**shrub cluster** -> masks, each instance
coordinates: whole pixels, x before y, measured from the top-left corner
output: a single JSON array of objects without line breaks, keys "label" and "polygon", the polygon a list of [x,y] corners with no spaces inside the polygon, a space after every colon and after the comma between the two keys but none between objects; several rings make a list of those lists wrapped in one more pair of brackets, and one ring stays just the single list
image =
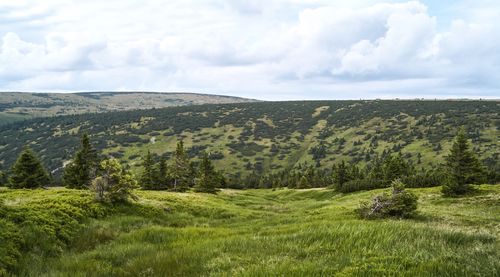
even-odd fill
[{"label": "shrub cluster", "polygon": [[360,217],[368,219],[392,217],[401,218],[408,218],[412,217],[416,214],[418,197],[414,194],[404,189],[404,184],[398,179],[392,182],[392,192],[390,195],[386,193],[380,194],[373,198],[372,202],[362,202],[360,207],[357,211]]}]

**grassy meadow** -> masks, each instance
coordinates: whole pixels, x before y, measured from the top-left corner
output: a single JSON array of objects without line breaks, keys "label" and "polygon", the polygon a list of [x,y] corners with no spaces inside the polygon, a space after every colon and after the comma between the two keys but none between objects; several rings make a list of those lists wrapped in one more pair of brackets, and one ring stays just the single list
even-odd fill
[{"label": "grassy meadow", "polygon": [[216,194],[175,193],[160,191],[137,191],[138,201],[124,206],[108,206],[94,202],[89,192],[58,188],[43,190],[20,190],[0,189],[0,275],[41,276],[294,276],[498,276],[500,272],[500,186],[483,185],[475,195],[459,198],[442,198],[440,188],[410,189],[419,196],[419,216],[410,220],[359,220],[354,211],[362,200],[368,200],[382,190],[343,194],[327,189],[292,190],[224,190]]}]

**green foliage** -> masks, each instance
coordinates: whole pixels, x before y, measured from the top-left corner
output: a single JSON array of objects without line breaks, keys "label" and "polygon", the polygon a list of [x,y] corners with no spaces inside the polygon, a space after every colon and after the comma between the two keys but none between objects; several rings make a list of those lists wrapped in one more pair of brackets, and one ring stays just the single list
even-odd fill
[{"label": "green foliage", "polygon": [[436,168],[428,170],[422,169],[402,178],[403,183],[406,184],[406,187],[413,188],[434,187],[442,185],[446,182],[446,173],[444,168],[440,167],[436,167]]},{"label": "green foliage", "polygon": [[184,145],[182,140],[177,142],[176,150],[174,156],[174,163],[172,167],[173,189],[175,191],[184,191],[188,189],[194,176],[190,174],[190,166],[189,159],[185,151]]},{"label": "green foliage", "polygon": [[42,164],[29,147],[25,146],[19,156],[16,162],[11,169],[10,184],[8,185],[12,188],[37,188],[49,185],[50,179]]},{"label": "green foliage", "polygon": [[385,194],[387,193],[380,194],[374,197],[371,203],[367,202],[362,202],[359,209],[357,211],[361,217],[369,219],[390,217],[403,218],[409,218],[416,215],[418,197],[411,192],[405,190],[405,185],[398,179],[391,182],[392,190],[392,195]]},{"label": "green foliage", "polygon": [[308,180],[306,176],[302,176],[299,181],[298,186],[297,184],[297,188],[301,189],[310,188],[310,185]]},{"label": "green foliage", "polygon": [[344,184],[352,179],[347,167],[344,161],[341,162],[341,163],[333,168],[333,182],[337,190],[340,190],[344,185]]},{"label": "green foliage", "polygon": [[385,159],[383,164],[384,182],[390,185],[392,181],[402,177],[410,175],[413,171],[411,167],[403,158],[400,153],[396,155],[388,155]]},{"label": "green foliage", "polygon": [[[463,125],[474,144],[475,150],[491,171],[499,166],[500,149],[497,137],[498,113],[498,103],[494,101],[297,101],[293,102],[271,102],[218,105],[207,105],[158,109],[78,115],[28,120],[0,128],[0,159],[7,169],[12,166],[22,145],[37,141],[32,146],[37,153],[43,153],[43,162],[51,171],[61,168],[65,161],[75,153],[80,143],[75,133],[87,133],[91,136],[95,149],[105,152],[131,165],[133,173],[140,173],[140,155],[150,149],[153,155],[166,156],[171,165],[177,139],[183,139],[187,155],[197,162],[200,151],[223,153],[225,159],[213,161],[216,168],[225,170],[229,181],[236,181],[235,186],[241,185],[238,181],[253,173],[269,175],[296,168],[301,164],[317,165],[314,157],[321,159],[320,169],[329,171],[335,163],[343,160],[348,164],[357,164],[361,169],[378,157],[385,158],[384,150],[402,154],[404,160],[420,169],[444,162],[444,158],[450,147],[456,128]],[[154,136],[155,144],[149,143]],[[60,173],[55,170],[55,178]]]},{"label": "green foliage", "polygon": [[215,170],[213,165],[209,157],[208,153],[205,152],[201,161],[198,172],[199,172],[199,176],[196,184],[194,187],[195,191],[202,192],[215,193],[220,185],[220,177]]},{"label": "green foliage", "polygon": [[166,158],[163,156],[161,156],[159,161],[155,172],[156,174],[155,178],[156,184],[156,189],[165,189],[169,187],[171,182],[170,177],[168,170],[168,166]]},{"label": "green foliage", "polygon": [[363,178],[365,179],[354,179],[347,182],[339,188],[337,188],[337,191],[344,193],[357,192],[355,191],[369,190],[386,187],[384,183],[380,180],[378,180],[367,178]]},{"label": "green foliage", "polygon": [[126,202],[130,199],[138,199],[132,192],[133,189],[137,187],[137,182],[132,174],[123,169],[118,160],[112,158],[104,160],[100,163],[100,176],[93,180],[91,188],[95,195],[96,201],[115,203],[121,203]]},{"label": "green foliage", "polygon": [[3,186],[9,185],[8,184],[8,178],[6,173],[1,170],[0,171],[0,187]]},{"label": "green foliage", "polygon": [[143,171],[140,177],[140,186],[144,189],[152,189],[156,188],[156,178],[158,177],[155,171],[155,168],[153,159],[150,151],[148,150],[146,155],[143,159]]},{"label": "green foliage", "polygon": [[90,140],[87,134],[84,134],[81,139],[81,148],[76,154],[73,160],[65,167],[62,179],[65,186],[69,188],[84,189],[89,188],[93,179],[95,178],[97,169],[97,155],[90,142]]},{"label": "green foliage", "polygon": [[448,177],[442,191],[444,194],[449,196],[466,194],[472,190],[471,184],[479,184],[485,180],[484,169],[476,155],[472,151],[464,131],[463,129],[458,132],[449,154],[446,158],[446,162]]},{"label": "green foliage", "polygon": [[28,269],[34,264],[45,264],[49,258],[57,257],[65,250],[65,246],[69,244],[77,234],[83,225],[84,221],[90,218],[99,218],[111,212],[109,208],[93,202],[89,193],[85,191],[70,191],[63,189],[51,189],[45,190],[0,190],[0,248],[0,276],[11,276],[6,273],[23,276],[30,275],[21,273],[22,268]]}]

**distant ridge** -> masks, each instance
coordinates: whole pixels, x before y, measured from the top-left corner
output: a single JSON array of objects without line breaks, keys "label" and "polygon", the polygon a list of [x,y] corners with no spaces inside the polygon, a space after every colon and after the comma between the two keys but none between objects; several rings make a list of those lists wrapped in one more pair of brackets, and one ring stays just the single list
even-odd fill
[{"label": "distant ridge", "polygon": [[167,107],[206,104],[219,104],[236,103],[257,102],[258,100],[230,96],[185,92],[161,92],[139,91],[99,91],[95,92],[73,92],[69,93],[33,92],[0,92],[0,125],[31,118],[52,116],[57,115],[65,115],[89,113],[96,113],[114,111],[121,111],[141,109],[163,108]]}]

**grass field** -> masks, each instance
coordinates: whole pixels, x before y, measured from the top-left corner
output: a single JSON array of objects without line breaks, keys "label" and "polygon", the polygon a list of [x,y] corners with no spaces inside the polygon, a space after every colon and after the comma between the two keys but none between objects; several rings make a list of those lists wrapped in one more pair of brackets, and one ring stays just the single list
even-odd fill
[{"label": "grass field", "polygon": [[370,221],[358,219],[354,211],[362,200],[368,200],[381,190],[342,195],[327,189],[293,190],[225,190],[216,195],[203,194],[138,191],[139,201],[132,204],[118,207],[104,206],[93,202],[88,192],[63,189],[35,190],[16,190],[0,189],[0,199],[3,203],[0,207],[0,266],[16,275],[31,276],[312,276],[498,276],[500,272],[500,186],[483,185],[477,194],[462,198],[442,198],[438,188],[412,189],[419,197],[419,216],[411,220],[376,220]]}]

